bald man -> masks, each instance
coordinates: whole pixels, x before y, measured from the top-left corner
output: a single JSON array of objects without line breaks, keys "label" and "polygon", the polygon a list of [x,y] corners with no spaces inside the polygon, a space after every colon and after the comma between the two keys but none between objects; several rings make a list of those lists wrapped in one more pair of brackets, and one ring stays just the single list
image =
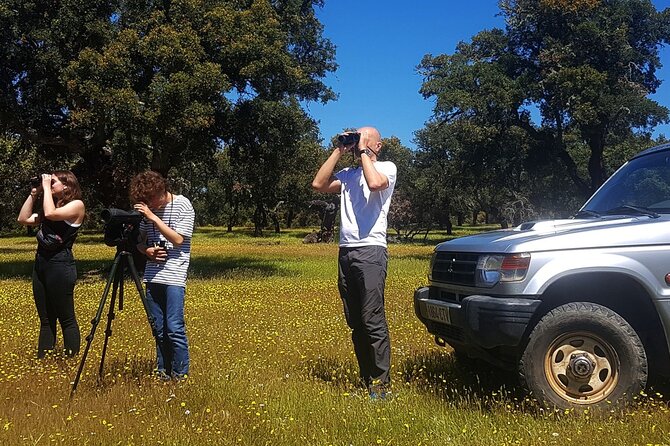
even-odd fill
[{"label": "bald man", "polygon": [[[387,230],[387,217],[395,184],[397,169],[394,163],[377,159],[382,146],[381,134],[374,127],[363,127],[354,132],[350,132],[340,135],[345,142],[338,145],[318,171],[311,186],[319,192],[341,194],[339,255],[338,260],[338,287],[343,303],[346,320],[352,331],[352,339],[361,377],[372,399],[386,399],[390,394],[390,341],[384,306],[384,292],[388,258],[386,234]],[[334,173],[335,166],[342,156],[352,151],[358,167],[348,167]]]}]

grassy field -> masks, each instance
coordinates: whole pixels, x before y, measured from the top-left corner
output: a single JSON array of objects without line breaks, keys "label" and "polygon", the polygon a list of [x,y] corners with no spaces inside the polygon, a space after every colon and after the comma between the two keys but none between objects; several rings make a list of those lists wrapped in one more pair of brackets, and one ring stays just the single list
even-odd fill
[{"label": "grassy field", "polygon": [[[243,229],[229,235],[219,228],[200,228],[194,238],[192,266],[187,290],[186,315],[191,352],[191,375],[185,383],[165,384],[151,377],[155,347],[137,292],[127,283],[124,310],[116,314],[102,381],[97,379],[107,308],[98,329],[75,398],[68,398],[80,358],[35,360],[38,324],[31,291],[30,274],[34,252],[34,239],[22,237],[0,238],[0,444],[123,444],[182,445],[193,444],[290,445],[443,445],[544,445],[585,444],[625,445],[670,444],[670,421],[667,398],[654,390],[640,397],[640,403],[624,411],[614,408],[608,413],[595,415],[586,411],[555,412],[538,407],[517,389],[514,376],[480,365],[455,360],[448,349],[438,348],[413,313],[412,290],[425,283],[432,245],[391,245],[386,304],[392,342],[393,400],[371,403],[357,383],[357,368],[336,285],[336,245],[302,245],[303,231],[287,231],[278,236],[252,238]],[[88,335],[115,251],[103,245],[99,235],[82,235],[75,246],[80,279],[75,290],[76,308],[83,338]]]}]

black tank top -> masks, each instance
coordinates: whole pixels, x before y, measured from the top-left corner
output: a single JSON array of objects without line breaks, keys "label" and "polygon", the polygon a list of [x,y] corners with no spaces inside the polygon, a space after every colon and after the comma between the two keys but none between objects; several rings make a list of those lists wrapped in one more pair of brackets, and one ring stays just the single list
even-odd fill
[{"label": "black tank top", "polygon": [[67,249],[71,249],[77,236],[80,225],[74,226],[64,221],[52,221],[43,217],[40,228],[41,236],[38,232],[38,247],[37,252],[41,254],[51,254]]}]

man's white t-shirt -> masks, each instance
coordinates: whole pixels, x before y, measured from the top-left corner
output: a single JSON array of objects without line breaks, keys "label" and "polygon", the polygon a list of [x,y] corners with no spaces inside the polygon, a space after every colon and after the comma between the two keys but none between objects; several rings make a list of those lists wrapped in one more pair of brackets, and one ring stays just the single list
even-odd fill
[{"label": "man's white t-shirt", "polygon": [[349,167],[338,172],[334,175],[341,183],[341,203],[340,212],[341,218],[339,247],[347,247],[368,246],[373,245],[386,247],[387,217],[396,180],[397,169],[394,163],[390,161],[375,161],[374,168],[379,172],[387,176],[389,185],[386,189],[375,192],[370,191],[364,177],[362,167],[355,168]]}]

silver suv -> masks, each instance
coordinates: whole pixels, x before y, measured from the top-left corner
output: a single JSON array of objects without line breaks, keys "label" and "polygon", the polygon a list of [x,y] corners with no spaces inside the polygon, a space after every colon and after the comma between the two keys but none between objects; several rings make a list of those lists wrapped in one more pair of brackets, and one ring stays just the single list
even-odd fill
[{"label": "silver suv", "polygon": [[452,240],[438,245],[432,258],[428,286],[417,289],[413,297],[416,313],[440,346],[450,345],[457,355],[479,358],[504,368],[517,370],[522,384],[543,404],[564,408],[578,406],[604,406],[610,403],[630,401],[644,389],[650,375],[670,376],[669,340],[670,336],[670,143],[643,151],[622,166],[587,202],[572,219],[528,222],[509,230],[498,230]]}]

